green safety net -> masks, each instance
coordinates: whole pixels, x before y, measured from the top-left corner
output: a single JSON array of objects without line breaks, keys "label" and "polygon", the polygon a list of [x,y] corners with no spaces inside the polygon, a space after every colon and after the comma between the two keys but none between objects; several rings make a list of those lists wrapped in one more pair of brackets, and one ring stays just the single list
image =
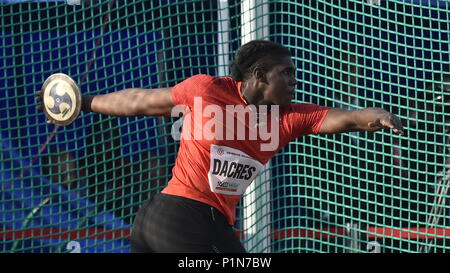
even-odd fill
[{"label": "green safety net", "polygon": [[[46,125],[44,113],[35,109],[35,92],[52,73],[64,72],[75,79],[84,94],[102,94],[133,87],[156,88],[172,86],[195,74],[227,75],[229,62],[246,35],[282,43],[290,49],[298,69],[298,83],[295,101],[317,104],[350,110],[379,106],[401,117],[406,129],[406,136],[395,136],[391,130],[308,136],[293,141],[275,156],[248,190],[238,207],[235,229],[248,252],[446,252],[450,247],[450,219],[447,127],[450,91],[449,33],[450,5],[447,1],[274,1],[75,1],[44,2],[0,1],[0,88],[1,137],[0,166],[0,250],[6,252],[129,252],[131,227],[139,207],[164,188],[170,178],[178,147],[171,130],[176,119],[161,117],[116,117],[84,112],[74,123],[65,127]],[[249,33],[245,25],[255,22]]]}]

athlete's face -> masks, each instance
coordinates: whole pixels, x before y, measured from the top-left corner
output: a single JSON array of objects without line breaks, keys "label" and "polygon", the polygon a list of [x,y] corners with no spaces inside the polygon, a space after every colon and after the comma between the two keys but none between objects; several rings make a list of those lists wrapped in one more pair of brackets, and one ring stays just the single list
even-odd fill
[{"label": "athlete's face", "polygon": [[264,96],[264,101],[268,104],[280,105],[280,107],[284,107],[289,105],[294,97],[295,89],[297,83],[296,76],[296,69],[292,60],[291,56],[285,56],[280,58],[276,65],[272,69],[266,73],[266,77],[267,87],[263,92]]}]

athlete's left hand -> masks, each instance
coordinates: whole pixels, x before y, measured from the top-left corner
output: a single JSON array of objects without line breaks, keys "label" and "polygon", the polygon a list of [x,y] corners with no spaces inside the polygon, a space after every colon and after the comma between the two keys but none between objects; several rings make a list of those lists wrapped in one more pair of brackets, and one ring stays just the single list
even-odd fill
[{"label": "athlete's left hand", "polygon": [[392,129],[395,134],[403,135],[405,134],[403,126],[401,120],[395,115],[383,109],[379,108],[369,108],[373,111],[374,120],[368,123],[369,131],[375,131],[383,129]]}]

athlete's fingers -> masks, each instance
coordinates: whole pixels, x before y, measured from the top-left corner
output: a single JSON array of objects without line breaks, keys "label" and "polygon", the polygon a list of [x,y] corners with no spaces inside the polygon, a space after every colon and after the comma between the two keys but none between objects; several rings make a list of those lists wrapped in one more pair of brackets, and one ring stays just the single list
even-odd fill
[{"label": "athlete's fingers", "polygon": [[36,92],[36,96],[35,99],[37,103],[36,109],[39,110],[44,110],[44,107],[42,102],[43,100],[43,92],[40,90]]},{"label": "athlete's fingers", "polygon": [[35,100],[38,102],[42,101],[43,99],[43,92],[40,90],[36,92]]},{"label": "athlete's fingers", "polygon": [[393,119],[394,125],[394,133],[396,133],[400,135],[405,135],[405,133],[403,125],[401,121],[398,117],[394,116],[394,121]]},{"label": "athlete's fingers", "polygon": [[382,128],[392,129],[395,134],[404,135],[404,129],[402,123],[399,118],[392,114],[389,115],[381,118],[379,118],[374,121],[369,123],[368,126],[373,129],[384,129]]},{"label": "athlete's fingers", "polygon": [[381,119],[381,124],[386,128],[387,128],[393,129],[393,132],[397,134],[404,135],[404,131],[402,123],[400,119],[394,115],[392,114],[389,115],[389,116],[384,119]]},{"label": "athlete's fingers", "polygon": [[41,98],[43,94],[42,90],[38,90],[36,93],[36,97],[39,98]]},{"label": "athlete's fingers", "polygon": [[398,121],[392,120],[388,120],[390,121],[383,121],[381,122],[384,127],[384,128],[388,128],[392,129],[395,134],[404,135],[404,132],[402,124],[397,122]]},{"label": "athlete's fingers", "polygon": [[[36,107],[37,110],[42,110],[42,111],[44,110],[44,106],[42,100],[43,100],[42,95],[43,97],[43,92],[44,91],[40,90],[36,92],[36,100],[39,104]],[[54,124],[54,121],[49,119],[45,122],[48,124]]]}]

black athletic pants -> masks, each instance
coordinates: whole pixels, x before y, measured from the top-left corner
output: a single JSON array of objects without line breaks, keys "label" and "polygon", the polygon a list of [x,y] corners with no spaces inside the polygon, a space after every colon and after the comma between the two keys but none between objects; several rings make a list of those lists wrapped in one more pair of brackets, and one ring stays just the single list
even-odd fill
[{"label": "black athletic pants", "polygon": [[182,197],[164,194],[158,194],[140,208],[134,222],[131,235],[131,251],[134,253],[149,253],[153,252],[172,253],[193,253],[197,252],[202,253],[214,252],[221,253],[243,253],[245,250],[232,228],[227,222],[225,216],[215,208],[204,203]]}]

